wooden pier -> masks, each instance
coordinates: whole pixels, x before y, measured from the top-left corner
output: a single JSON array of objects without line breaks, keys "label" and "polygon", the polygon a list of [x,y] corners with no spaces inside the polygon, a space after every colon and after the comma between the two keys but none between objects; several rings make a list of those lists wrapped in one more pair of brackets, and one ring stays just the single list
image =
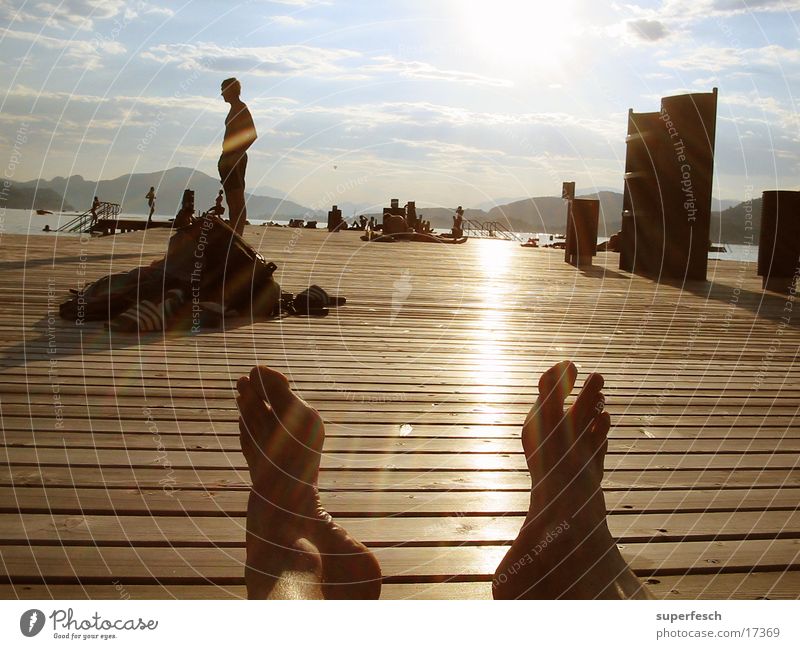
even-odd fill
[{"label": "wooden pier", "polygon": [[138,232],[149,229],[164,228],[171,228],[173,223],[165,221],[150,221],[139,219],[110,218],[97,221],[89,227],[89,232],[105,236],[120,233]]},{"label": "wooden pier", "polygon": [[247,227],[246,237],[280,267],[276,276],[286,290],[299,291],[314,282],[349,301],[325,318],[288,318],[195,335],[111,335],[99,324],[61,322],[56,312],[67,291],[111,272],[141,265],[163,256],[169,231],[151,230],[102,239],[4,235],[0,249],[0,377],[2,445],[0,456],[0,596],[7,598],[243,598],[244,518],[249,481],[238,443],[234,381],[257,362],[278,368],[325,418],[328,434],[320,481],[324,503],[355,535],[376,550],[385,576],[385,598],[490,598],[490,578],[527,509],[529,481],[518,437],[522,419],[533,401],[539,374],[557,360],[574,359],[583,378],[591,371],[603,372],[612,423],[605,478],[611,530],[635,571],[660,598],[796,598],[800,592],[800,366],[800,313],[786,297],[762,292],[755,264],[709,261],[708,282],[659,284],[617,269],[618,255],[601,252],[587,271],[564,264],[562,251],[524,248],[509,241],[473,240],[460,247],[419,243],[363,244],[355,233]]}]

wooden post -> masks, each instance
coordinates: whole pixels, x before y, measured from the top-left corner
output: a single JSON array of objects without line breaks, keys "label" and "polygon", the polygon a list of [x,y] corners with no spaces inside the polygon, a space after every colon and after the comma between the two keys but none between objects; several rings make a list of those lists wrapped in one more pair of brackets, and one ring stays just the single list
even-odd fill
[{"label": "wooden post", "polygon": [[337,205],[333,205],[331,211],[328,212],[327,228],[329,232],[335,232],[342,228],[343,222],[342,213]]},{"label": "wooden post", "polygon": [[592,263],[592,257],[596,255],[598,225],[599,219],[599,201],[594,199],[577,199],[573,198],[568,200],[567,223],[565,249],[565,262],[577,267],[590,267]]},{"label": "wooden post", "polygon": [[762,207],[757,272],[762,278],[762,289],[786,294],[791,290],[800,271],[800,191],[784,191],[775,190],[762,192]]},{"label": "wooden post", "polygon": [[698,93],[664,97],[659,112],[639,113],[629,111],[623,206],[622,230],[620,238],[620,269],[660,277],[700,280],[706,279],[710,224],[717,102],[717,88],[710,93]]}]

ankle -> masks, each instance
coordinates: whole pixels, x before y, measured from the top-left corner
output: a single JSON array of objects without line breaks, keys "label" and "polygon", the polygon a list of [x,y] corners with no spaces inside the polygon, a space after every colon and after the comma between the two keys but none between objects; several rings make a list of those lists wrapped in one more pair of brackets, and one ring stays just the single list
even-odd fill
[{"label": "ankle", "polygon": [[250,493],[248,507],[248,517],[258,528],[272,535],[279,534],[284,538],[288,530],[290,535],[301,536],[305,533],[311,522],[318,519],[320,508],[316,487],[305,485],[290,490],[278,491],[274,489],[267,491],[254,487]]}]

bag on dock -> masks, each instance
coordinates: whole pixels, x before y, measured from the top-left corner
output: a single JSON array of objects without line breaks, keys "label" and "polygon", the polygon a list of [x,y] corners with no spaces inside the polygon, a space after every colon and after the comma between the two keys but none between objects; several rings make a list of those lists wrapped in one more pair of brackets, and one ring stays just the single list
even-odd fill
[{"label": "bag on dock", "polygon": [[191,300],[218,303],[226,310],[235,310],[241,315],[268,317],[279,315],[280,305],[280,287],[273,277],[277,265],[267,261],[226,223],[214,214],[206,213],[186,227],[177,230],[170,240],[165,265],[165,274],[188,283]]}]

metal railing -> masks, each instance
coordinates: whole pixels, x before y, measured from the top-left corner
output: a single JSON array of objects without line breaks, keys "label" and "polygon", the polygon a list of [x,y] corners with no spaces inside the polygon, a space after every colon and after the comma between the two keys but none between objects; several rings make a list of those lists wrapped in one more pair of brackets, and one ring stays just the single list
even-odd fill
[{"label": "metal railing", "polygon": [[90,232],[95,222],[108,219],[116,219],[121,211],[120,205],[116,203],[106,202],[100,202],[93,216],[91,208],[83,213],[77,216],[65,224],[56,229],[57,232]]},{"label": "metal railing", "polygon": [[521,242],[522,238],[503,224],[499,222],[493,221],[481,222],[465,219],[463,228],[464,234],[470,237],[481,238],[493,238]]}]

